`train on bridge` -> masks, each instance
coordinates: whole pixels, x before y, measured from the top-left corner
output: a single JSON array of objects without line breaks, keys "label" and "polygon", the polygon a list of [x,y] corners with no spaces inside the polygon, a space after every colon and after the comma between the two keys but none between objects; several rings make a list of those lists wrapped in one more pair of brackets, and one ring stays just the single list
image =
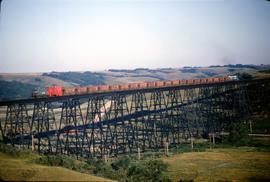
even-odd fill
[{"label": "train on bridge", "polygon": [[126,84],[110,85],[86,86],[82,87],[72,87],[52,86],[45,89],[47,90],[40,92],[42,91],[34,90],[32,93],[32,97],[36,98],[43,97],[68,96],[66,95],[77,95],[84,94],[101,92],[116,91],[129,90],[140,89],[155,88],[164,87],[175,86],[186,85],[207,84],[230,81],[235,79],[234,77],[226,76],[222,77],[217,77],[198,79],[175,80],[164,81],[148,82],[130,83]]}]

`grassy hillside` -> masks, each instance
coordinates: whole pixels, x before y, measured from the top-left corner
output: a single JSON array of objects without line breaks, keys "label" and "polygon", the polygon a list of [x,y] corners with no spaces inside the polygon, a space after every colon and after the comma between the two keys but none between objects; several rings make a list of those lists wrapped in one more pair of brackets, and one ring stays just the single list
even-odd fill
[{"label": "grassy hillside", "polygon": [[58,85],[67,86],[71,86],[72,84],[59,79],[43,75],[42,74],[44,73],[0,73],[0,80],[12,82],[10,81],[17,81],[17,82],[35,85],[37,87],[44,87],[49,86],[54,84]]},{"label": "grassy hillside", "polygon": [[83,86],[92,85],[101,85],[105,83],[104,80],[103,75],[94,73],[88,71],[86,72],[57,72],[45,73],[41,75],[59,79],[65,81],[66,81],[75,85]]},{"label": "grassy hillside", "polygon": [[[213,66],[207,67],[195,67],[173,68],[147,69],[149,68],[139,68],[131,70],[125,69],[111,69],[103,71],[93,72],[88,71],[84,72],[60,72],[38,73],[22,73],[18,74],[6,73],[0,73],[0,81],[1,95],[0,100],[15,98],[21,98],[30,97],[32,88],[40,88],[41,90],[49,86],[55,85],[68,86],[84,86],[91,85],[114,84],[119,84],[135,82],[149,82],[161,80],[189,79],[200,78],[214,77],[246,72],[253,75],[258,78],[269,77],[270,75],[269,71],[262,71],[265,70],[269,70],[270,65],[240,65]],[[19,84],[27,90],[21,89],[17,90]]]},{"label": "grassy hillside", "polygon": [[[92,176],[92,174],[120,181],[216,181],[270,181],[270,148],[269,137],[257,137],[255,141],[253,138],[253,144],[248,146],[237,147],[227,144],[219,144],[211,145],[206,141],[198,141],[194,142],[193,153],[189,144],[183,144],[177,148],[170,148],[168,157],[164,156],[162,150],[156,153],[150,152],[141,154],[141,160],[136,160],[136,154],[129,156],[121,156],[118,158],[109,158],[109,162],[106,163],[100,160],[93,160],[79,161],[74,158],[62,155],[38,155],[26,150],[19,149],[0,143],[0,180],[8,180],[59,181],[105,181],[105,179]],[[58,166],[63,166],[69,169],[65,169]],[[49,165],[49,167],[37,164]],[[76,171],[83,172],[84,174],[76,172]]]},{"label": "grassy hillside", "polygon": [[[262,152],[258,151],[258,148],[246,147],[239,147],[241,148],[209,149],[204,152],[190,152],[172,155],[168,157],[158,158],[167,164],[168,168],[164,173],[164,175],[168,176],[168,180],[175,182],[182,181],[270,181],[270,152]],[[4,180],[15,181],[19,180],[28,181],[106,181],[110,181],[103,178],[81,173],[75,171],[60,167],[38,165],[31,163],[27,160],[22,158],[15,158],[0,152],[0,179]],[[152,160],[146,158],[138,162],[133,162],[127,163],[122,160],[117,160],[111,164],[105,165],[100,167],[99,171],[108,170],[103,173],[113,178],[118,175],[118,177],[124,181],[125,178],[125,174],[130,175],[131,172],[143,176],[143,172],[139,169],[144,169],[142,165]],[[137,177],[136,179],[149,179],[147,178],[141,178]],[[124,165],[130,165],[125,169]],[[125,179],[131,180],[131,177]]]},{"label": "grassy hillside", "polygon": [[191,180],[198,181],[270,181],[270,152],[259,152],[254,150],[253,148],[243,147],[244,148],[228,149],[217,149],[209,150],[205,152],[198,152],[179,154],[168,157],[163,159],[163,161],[169,164],[168,174],[173,181],[187,181]]},{"label": "grassy hillside", "polygon": [[51,167],[30,163],[27,159],[10,157],[12,156],[6,154],[0,153],[0,182],[1,180],[10,181],[110,181],[110,180],[103,178],[81,173],[68,169],[61,167]]},{"label": "grassy hillside", "polygon": [[72,86],[72,84],[59,79],[54,78],[46,76],[42,76],[41,73],[27,73],[23,74],[23,73],[18,74],[8,73],[3,73],[5,74],[0,74],[0,100],[11,100],[31,97],[32,90],[38,88],[44,88],[53,85]]},{"label": "grassy hillside", "polygon": [[11,100],[23,98],[27,98],[27,97],[31,96],[32,91],[35,87],[35,85],[27,83],[23,83],[16,81],[6,81],[0,80],[0,100]]}]

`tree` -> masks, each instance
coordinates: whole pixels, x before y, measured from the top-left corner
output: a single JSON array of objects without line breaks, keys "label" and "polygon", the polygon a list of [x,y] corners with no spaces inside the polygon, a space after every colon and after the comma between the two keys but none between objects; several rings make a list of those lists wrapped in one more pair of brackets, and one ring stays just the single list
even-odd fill
[{"label": "tree", "polygon": [[253,78],[254,77],[250,74],[245,72],[241,73],[237,73],[237,75],[240,81],[241,80],[252,80]]},{"label": "tree", "polygon": [[228,142],[231,144],[236,146],[247,145],[249,141],[248,130],[247,124],[242,121],[239,122],[233,123],[232,123],[230,127],[230,133],[228,137]]},{"label": "tree", "polygon": [[145,166],[147,170],[147,176],[149,180],[154,181],[161,181],[162,178],[164,181],[163,171],[166,171],[168,167],[168,164],[167,164],[160,160],[150,160],[146,162]]}]

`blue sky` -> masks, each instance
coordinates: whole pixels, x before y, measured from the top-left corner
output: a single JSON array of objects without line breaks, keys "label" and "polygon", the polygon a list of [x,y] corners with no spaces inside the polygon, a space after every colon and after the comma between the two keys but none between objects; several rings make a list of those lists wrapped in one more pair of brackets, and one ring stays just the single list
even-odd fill
[{"label": "blue sky", "polygon": [[74,0],[3,0],[0,18],[0,72],[34,72],[67,71],[103,70],[112,68],[127,69],[142,67],[153,68],[168,67],[201,66],[221,64],[234,64],[238,63],[249,64],[270,64],[270,2],[262,0],[199,0],[195,1],[179,0]]}]

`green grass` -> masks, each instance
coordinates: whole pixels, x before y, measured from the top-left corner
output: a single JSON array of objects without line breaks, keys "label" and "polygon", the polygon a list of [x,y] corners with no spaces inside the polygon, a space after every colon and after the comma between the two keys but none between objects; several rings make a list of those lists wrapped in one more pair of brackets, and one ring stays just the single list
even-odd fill
[{"label": "green grass", "polygon": [[1,180],[14,181],[109,181],[109,180],[102,178],[81,173],[64,168],[60,167],[51,167],[40,165],[34,164],[27,162],[27,160],[20,158],[15,158],[11,156],[6,154],[0,153],[0,178]]},{"label": "green grass", "polygon": [[0,153],[0,178],[1,180],[14,181],[110,181],[108,180],[103,178],[81,173],[74,171],[61,167],[51,167],[40,165],[30,163],[25,159],[19,158],[15,158],[11,156],[6,154]]},{"label": "green grass", "polygon": [[241,181],[252,181],[256,180],[260,181],[264,179],[270,180],[270,152],[260,152],[254,151],[254,148],[248,147],[238,147],[240,148],[222,149],[210,149],[204,152],[194,152],[181,154],[177,154],[169,157],[163,157],[163,161],[169,164],[169,170],[168,174],[174,182],[179,180],[186,181],[190,180],[199,181],[234,181],[232,180]]},{"label": "green grass", "polygon": [[[110,181],[110,180],[103,178],[90,175],[89,176],[89,171],[84,171],[88,173],[86,174],[74,171],[75,170],[82,170],[77,167],[81,167],[83,168],[83,162],[78,161],[64,156],[60,158],[56,156],[55,161],[51,161],[53,165],[49,166],[35,164],[38,162],[45,165],[44,156],[40,156],[29,151],[25,150],[20,150],[10,146],[2,144],[0,144],[0,180],[15,181]],[[62,167],[56,162],[60,162],[59,161],[63,163],[66,168]],[[40,161],[41,158],[44,161]],[[76,169],[70,170],[76,167]]]},{"label": "green grass", "polygon": [[[76,181],[105,181],[106,179],[89,175],[93,174],[123,181],[127,180],[130,181],[140,179],[150,181],[149,173],[146,173],[149,165],[149,161],[153,161],[156,159],[161,160],[169,167],[160,173],[165,180],[180,181],[262,181],[270,180],[270,150],[267,150],[263,147],[268,147],[268,143],[263,141],[269,141],[269,138],[256,138],[258,145],[258,141],[262,142],[266,145],[261,147],[256,146],[250,147],[246,146],[240,147],[219,144],[215,145],[213,149],[209,149],[210,145],[206,143],[194,143],[194,149],[192,153],[189,145],[182,144],[180,148],[170,149],[170,157],[163,157],[163,152],[155,153],[143,153],[141,161],[135,161],[136,156],[123,158],[115,159],[108,163],[90,160],[86,162],[76,160],[66,156],[46,156],[33,154],[29,151],[22,151],[3,144],[0,147],[2,153],[0,153],[0,179],[5,180],[13,180],[56,181],[65,181],[69,180]],[[73,170],[83,171],[89,174],[82,174]],[[37,164],[37,162],[48,166]],[[64,166],[65,168],[57,166]]]}]

